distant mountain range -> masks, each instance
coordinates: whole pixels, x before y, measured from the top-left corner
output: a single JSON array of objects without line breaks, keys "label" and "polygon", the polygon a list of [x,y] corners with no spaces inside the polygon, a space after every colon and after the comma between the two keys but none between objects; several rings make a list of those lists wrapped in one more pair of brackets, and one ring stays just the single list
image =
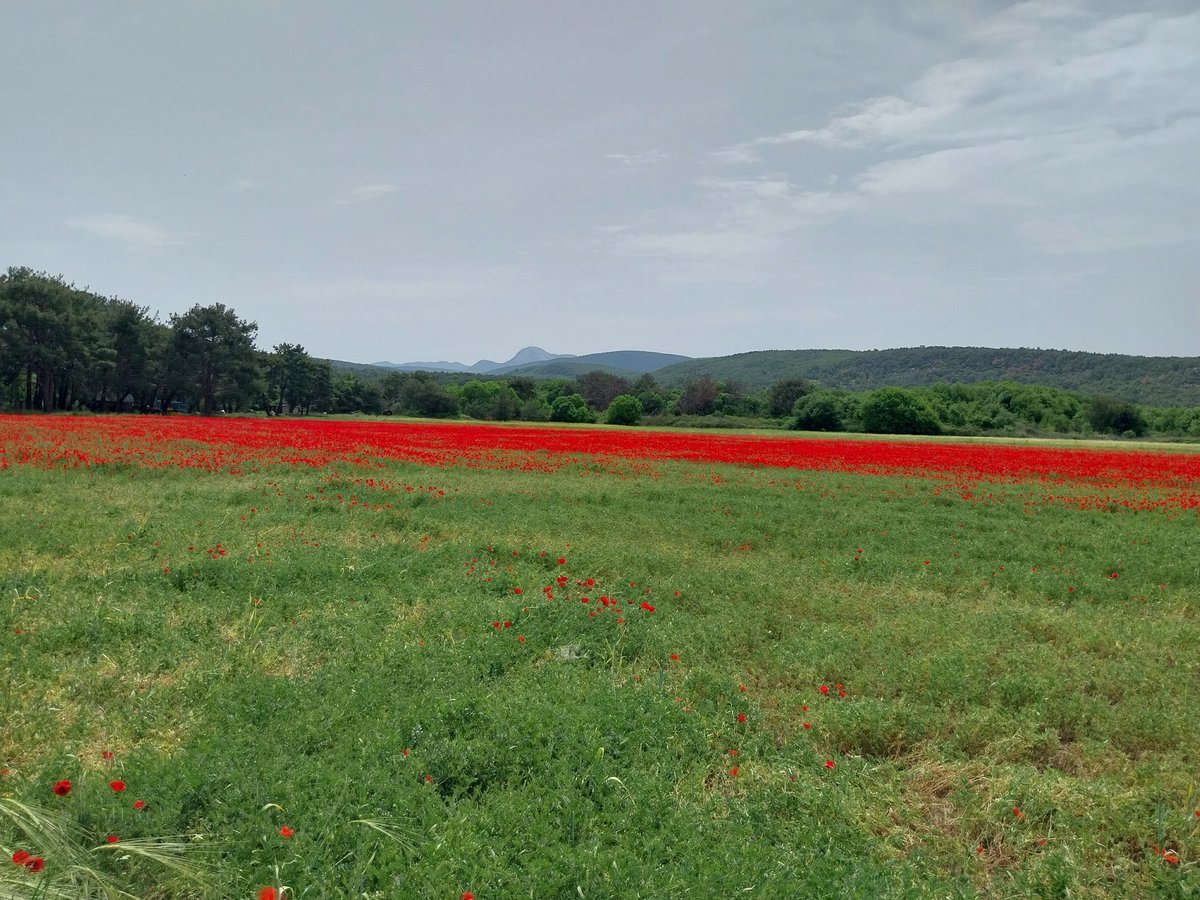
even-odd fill
[{"label": "distant mountain range", "polygon": [[646,351],[626,350],[580,355],[550,353],[541,348],[529,346],[524,348],[507,361],[502,363],[487,359],[481,360],[472,365],[449,361],[395,363],[386,361],[370,364],[375,367],[402,371],[452,372],[495,375],[519,373],[534,376],[572,376],[599,369],[619,374],[636,375],[652,372],[669,365],[689,361],[691,357]]},{"label": "distant mountain range", "polygon": [[822,387],[862,391],[884,386],[916,387],[940,383],[969,383],[1010,380],[1158,406],[1200,407],[1200,357],[1149,357],[1047,349],[932,346],[865,351],[841,350],[765,350],[708,358],[630,350],[580,355],[550,353],[538,347],[527,347],[503,364],[484,359],[472,366],[451,362],[379,363],[373,366],[334,361],[335,369],[365,373],[386,370],[422,370],[467,374],[570,378],[598,369],[631,378],[650,372],[665,387],[681,387],[694,378],[708,377],[721,382],[735,382],[746,390],[760,390],[787,378],[804,378]]}]

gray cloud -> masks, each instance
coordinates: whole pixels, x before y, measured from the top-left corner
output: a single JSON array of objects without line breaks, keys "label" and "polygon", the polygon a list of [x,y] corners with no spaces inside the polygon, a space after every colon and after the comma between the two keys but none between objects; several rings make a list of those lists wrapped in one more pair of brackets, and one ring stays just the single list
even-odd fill
[{"label": "gray cloud", "polygon": [[149,251],[182,244],[183,242],[169,232],[155,225],[137,220],[130,216],[122,214],[104,214],[69,219],[65,222],[70,227],[82,230],[90,234],[117,242],[132,250]]}]

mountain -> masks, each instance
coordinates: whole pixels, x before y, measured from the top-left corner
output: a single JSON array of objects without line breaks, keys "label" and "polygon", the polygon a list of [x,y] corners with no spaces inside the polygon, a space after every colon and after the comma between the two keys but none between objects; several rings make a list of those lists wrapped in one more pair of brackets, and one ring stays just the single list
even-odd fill
[{"label": "mountain", "polygon": [[722,357],[689,360],[656,371],[655,378],[666,386],[681,386],[691,379],[706,376],[719,381],[737,381],[744,389],[759,390],[787,378],[802,377],[826,387],[861,391],[888,385],[913,387],[939,383],[967,383],[1008,380],[1041,385],[1157,406],[1200,406],[1200,357],[1151,357],[1039,349],[999,349],[980,347],[922,347],[864,351],[838,350],[787,350],[757,351]]},{"label": "mountain", "polygon": [[406,371],[434,371],[457,372],[483,374],[514,367],[535,364],[556,359],[569,358],[573,354],[551,354],[539,347],[524,347],[508,361],[501,363],[486,359],[480,360],[472,365],[449,361],[396,363],[385,361],[370,364],[382,368]]},{"label": "mountain", "polygon": [[673,364],[689,361],[691,357],[647,351],[624,350],[590,354],[518,366],[506,365],[495,370],[490,374],[517,374],[544,377],[570,377],[596,370],[606,371],[625,376],[651,373]]}]

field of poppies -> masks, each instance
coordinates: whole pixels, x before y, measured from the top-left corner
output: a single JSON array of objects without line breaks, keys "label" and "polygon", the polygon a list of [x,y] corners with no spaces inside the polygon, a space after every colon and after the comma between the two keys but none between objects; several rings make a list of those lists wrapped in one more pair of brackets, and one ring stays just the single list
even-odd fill
[{"label": "field of poppies", "polygon": [[0,897],[193,898],[787,897],[1193,897],[1200,891],[1200,620],[1200,453],[1142,447],[1017,445],[376,421],[0,416],[0,705]]}]

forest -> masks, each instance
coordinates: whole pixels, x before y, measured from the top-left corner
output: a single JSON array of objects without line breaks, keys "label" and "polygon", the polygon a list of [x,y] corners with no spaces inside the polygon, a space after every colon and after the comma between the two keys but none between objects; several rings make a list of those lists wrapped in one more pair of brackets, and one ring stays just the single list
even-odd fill
[{"label": "forest", "polygon": [[[1106,436],[1200,439],[1200,406],[1140,404],[1114,394],[1090,394],[1016,378],[980,382],[966,364],[979,353],[953,355],[952,350],[974,350],[994,355],[1023,352],[939,347],[947,378],[937,383],[911,386],[912,377],[874,375],[866,388],[846,389],[835,365],[848,366],[847,351],[777,351],[687,362],[637,376],[596,369],[567,378],[514,374],[500,377],[388,370],[315,358],[300,344],[280,343],[266,351],[256,345],[258,327],[224,304],[197,305],[162,322],[145,306],[75,287],[62,277],[13,267],[0,276],[0,410],[289,415],[340,414],[392,415],[506,421],[603,422],[618,425],[785,428],[831,432],[1035,436]],[[910,371],[917,367],[916,351],[879,351],[904,361]],[[1126,372],[1140,357],[1115,357],[1114,373]],[[824,359],[827,378],[812,377],[812,359]]]}]

